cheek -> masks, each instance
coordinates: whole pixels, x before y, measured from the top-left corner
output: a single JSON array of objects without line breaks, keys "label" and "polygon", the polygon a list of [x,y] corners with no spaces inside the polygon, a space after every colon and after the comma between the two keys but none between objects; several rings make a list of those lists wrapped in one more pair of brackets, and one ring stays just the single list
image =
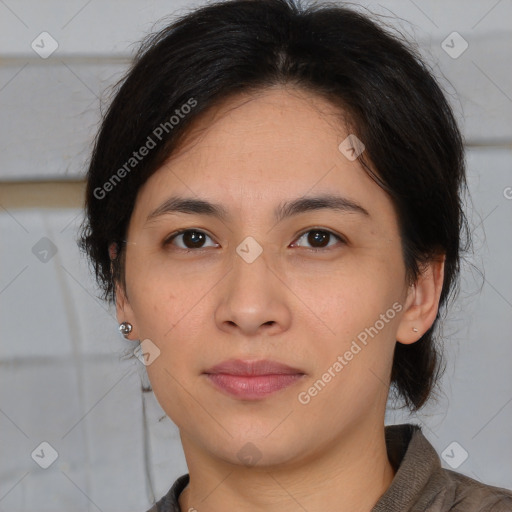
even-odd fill
[{"label": "cheek", "polygon": [[305,332],[309,332],[312,339],[321,340],[321,343],[309,343],[306,348],[308,360],[315,361],[315,378],[320,378],[337,360],[337,356],[346,356],[338,379],[333,379],[333,385],[329,388],[353,392],[356,388],[361,392],[365,386],[377,385],[375,374],[381,376],[384,382],[392,360],[393,348],[396,341],[396,331],[402,305],[400,301],[402,286],[400,264],[391,265],[389,260],[380,260],[374,258],[366,261],[359,259],[359,265],[346,265],[345,269],[332,274],[328,277],[316,275],[310,278],[294,291],[300,296],[314,314],[307,314],[309,319],[303,327]]},{"label": "cheek", "polygon": [[[177,276],[169,272],[151,271],[141,268],[140,272],[135,271],[130,284],[132,295],[131,304],[140,337],[150,339],[160,350],[160,356],[158,362],[152,370],[167,368],[174,374],[182,374],[186,368],[192,369],[199,353],[201,353],[199,345],[204,336],[205,323],[204,319],[211,316],[206,309],[209,301],[202,299],[206,291],[212,287],[206,279]],[[147,371],[151,378],[150,367]]]},{"label": "cheek", "polygon": [[351,265],[346,262],[341,270],[324,273],[310,273],[294,280],[293,291],[313,314],[317,321],[318,328],[325,328],[326,333],[346,340],[347,335],[354,335],[354,331],[372,324],[400,297],[401,287],[399,274],[391,268],[384,268],[374,262],[371,266],[360,259],[358,264]]},{"label": "cheek", "polygon": [[137,249],[127,254],[126,269],[126,281],[128,296],[139,326],[152,331],[160,331],[166,323],[170,327],[177,321],[172,312],[182,308],[187,298],[187,294],[183,288],[183,282],[172,268],[148,250],[138,246]]}]

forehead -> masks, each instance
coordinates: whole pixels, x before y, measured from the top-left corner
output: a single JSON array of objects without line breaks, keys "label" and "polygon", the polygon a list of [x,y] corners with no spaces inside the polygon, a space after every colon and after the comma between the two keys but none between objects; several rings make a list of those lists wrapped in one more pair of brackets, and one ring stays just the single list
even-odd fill
[{"label": "forehead", "polygon": [[245,158],[250,155],[260,158],[265,156],[294,159],[305,158],[318,160],[318,152],[311,154],[312,148],[323,152],[328,148],[337,150],[336,142],[346,130],[343,125],[344,114],[324,99],[308,91],[290,86],[275,86],[251,93],[245,93],[225,100],[204,112],[195,121],[194,126],[168,161],[175,164],[184,159],[201,158],[208,155],[219,157],[238,158],[250,169],[252,163]]},{"label": "forehead", "polygon": [[197,119],[193,128],[165,164],[151,176],[139,193],[145,199],[138,204],[146,214],[172,194],[193,195],[219,203],[232,204],[235,208],[260,209],[270,202],[269,210],[282,201],[313,194],[337,192],[360,203],[366,196],[367,202],[374,204],[387,200],[385,193],[370,179],[357,160],[349,161],[338,147],[349,136],[343,114],[325,99],[300,89],[287,87],[276,87],[253,94],[244,94],[225,101],[208,110]]}]

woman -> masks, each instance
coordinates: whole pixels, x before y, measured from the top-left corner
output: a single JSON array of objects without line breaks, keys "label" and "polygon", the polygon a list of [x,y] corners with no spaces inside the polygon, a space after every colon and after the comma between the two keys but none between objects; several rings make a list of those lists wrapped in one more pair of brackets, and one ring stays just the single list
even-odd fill
[{"label": "woman", "polygon": [[328,511],[512,511],[512,491],[483,484],[441,467],[438,456],[417,425],[383,426],[386,404],[391,385],[413,412],[422,407],[431,395],[441,372],[434,337],[440,314],[456,284],[460,255],[468,239],[461,198],[465,185],[463,145],[454,117],[438,85],[417,56],[401,40],[362,15],[341,6],[303,7],[292,0],[235,0],[207,5],[185,16],[146,41],[111,104],[98,134],[88,173],[87,216],[80,244],[90,257],[106,300],[115,301],[120,330],[128,339],[141,341],[140,353],[159,404],[179,428],[189,473],[181,477],[151,511],[289,510]]}]

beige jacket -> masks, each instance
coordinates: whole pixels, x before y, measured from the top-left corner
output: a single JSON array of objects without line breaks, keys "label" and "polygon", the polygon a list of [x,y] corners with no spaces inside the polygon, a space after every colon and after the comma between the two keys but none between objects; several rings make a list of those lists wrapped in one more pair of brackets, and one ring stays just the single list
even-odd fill
[{"label": "beige jacket", "polygon": [[[456,472],[441,467],[440,459],[433,447],[425,437],[418,425],[404,424],[385,427],[386,441],[388,457],[397,472],[390,486],[370,512],[512,512],[512,491],[484,484]],[[186,474],[177,479],[167,494],[147,512],[180,512],[178,497],[189,481],[189,475]]]}]

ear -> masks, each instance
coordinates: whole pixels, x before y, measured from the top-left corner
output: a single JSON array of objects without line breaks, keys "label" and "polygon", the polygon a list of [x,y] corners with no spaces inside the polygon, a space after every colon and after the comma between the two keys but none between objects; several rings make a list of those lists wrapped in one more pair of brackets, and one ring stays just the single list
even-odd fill
[{"label": "ear", "polygon": [[442,289],[444,278],[444,273],[445,255],[441,255],[425,264],[421,267],[419,275],[415,283],[410,286],[408,291],[403,314],[398,327],[396,338],[398,342],[405,344],[411,344],[419,340],[427,330],[431,327],[435,320],[439,306],[439,301]]},{"label": "ear", "polygon": [[119,323],[125,322],[129,322],[133,328],[131,333],[126,338],[132,340],[137,340],[136,332],[135,317],[134,313],[126,296],[126,294],[122,286],[121,286],[116,281],[115,288],[116,310],[117,319]]}]

